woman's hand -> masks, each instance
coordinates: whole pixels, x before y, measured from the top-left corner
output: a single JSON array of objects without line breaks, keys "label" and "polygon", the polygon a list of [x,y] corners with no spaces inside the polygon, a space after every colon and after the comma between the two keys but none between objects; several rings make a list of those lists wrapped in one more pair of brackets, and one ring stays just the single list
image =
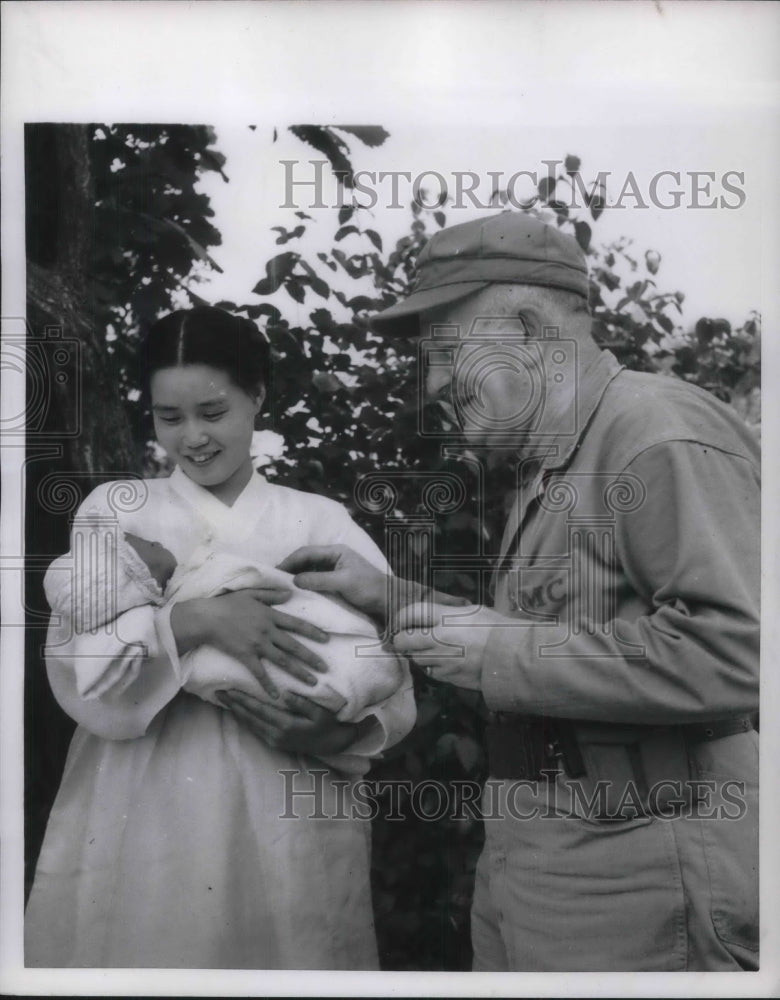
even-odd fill
[{"label": "woman's hand", "polygon": [[236,690],[218,692],[217,697],[228,710],[255,735],[272,747],[291,752],[318,756],[340,753],[361,735],[359,724],[339,722],[335,713],[319,706],[307,698],[291,693],[285,695],[284,704],[279,706],[262,703],[249,695]]},{"label": "woman's hand", "polygon": [[286,614],[272,605],[288,600],[290,592],[246,589],[215,597],[184,602],[175,606],[171,614],[171,624],[180,654],[199,645],[212,645],[244,663],[271,696],[278,699],[279,692],[264,668],[262,658],[267,659],[293,676],[312,686],[316,684],[316,678],[310,671],[325,672],[327,667],[323,660],[294,637],[293,632],[322,643],[328,640],[327,633],[303,620]]}]

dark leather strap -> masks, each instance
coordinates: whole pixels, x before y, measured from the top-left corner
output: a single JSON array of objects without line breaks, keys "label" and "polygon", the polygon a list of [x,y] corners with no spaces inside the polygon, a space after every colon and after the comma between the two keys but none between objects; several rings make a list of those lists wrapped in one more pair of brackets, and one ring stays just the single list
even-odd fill
[{"label": "dark leather strap", "polygon": [[698,724],[689,724],[682,727],[685,737],[689,743],[696,743],[713,741],[742,732],[748,732],[754,728],[754,720],[748,716],[741,716]]},{"label": "dark leather strap", "polygon": [[490,773],[495,778],[537,780],[549,777],[563,765],[569,777],[577,777],[587,773],[577,743],[615,743],[636,746],[651,735],[656,738],[666,730],[669,734],[681,732],[688,744],[713,741],[756,728],[752,716],[739,716],[721,720],[673,727],[607,724],[588,722],[575,724],[568,720],[525,716],[512,713],[497,712],[492,714],[492,721],[485,730]]}]

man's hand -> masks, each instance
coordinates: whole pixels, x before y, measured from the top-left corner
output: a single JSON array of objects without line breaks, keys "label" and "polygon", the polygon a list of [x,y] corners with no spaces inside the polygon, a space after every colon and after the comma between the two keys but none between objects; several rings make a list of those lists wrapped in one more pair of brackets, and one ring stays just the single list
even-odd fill
[{"label": "man's hand", "polygon": [[[423,586],[415,582],[393,577],[379,570],[352,549],[344,545],[308,546],[297,549],[279,565],[278,569],[295,574],[294,582],[298,587],[339,596],[352,606],[383,623],[387,622],[389,602],[396,608],[421,600],[426,592]],[[443,605],[465,606],[469,603],[464,599],[437,592],[429,592],[436,602]]]},{"label": "man's hand", "polygon": [[291,693],[285,694],[284,705],[270,705],[261,703],[249,695],[236,690],[218,692],[217,697],[230,712],[256,736],[272,747],[290,752],[319,756],[340,753],[358,738],[359,730],[356,724],[339,722],[335,714],[304,697]]},{"label": "man's hand", "polygon": [[294,582],[300,588],[338,596],[354,607],[375,618],[386,620],[389,575],[378,569],[349,547],[344,545],[308,546],[297,549],[277,567],[281,570],[295,574]]},{"label": "man's hand", "polygon": [[455,613],[451,606],[418,603],[404,608],[400,611],[393,626],[393,648],[400,654],[408,657],[434,679],[472,690],[481,690],[482,669],[486,647],[492,626],[506,624],[508,619],[491,610],[477,605],[465,606]]},{"label": "man's hand", "polygon": [[279,698],[279,692],[269,677],[262,662],[263,657],[313,687],[317,679],[310,671],[325,672],[328,666],[318,655],[294,638],[294,633],[321,642],[329,640],[327,633],[303,620],[286,614],[270,605],[288,600],[291,591],[276,592],[246,589],[211,598],[183,602],[174,607],[171,614],[171,624],[180,653],[200,645],[213,645],[244,663],[273,698]]}]

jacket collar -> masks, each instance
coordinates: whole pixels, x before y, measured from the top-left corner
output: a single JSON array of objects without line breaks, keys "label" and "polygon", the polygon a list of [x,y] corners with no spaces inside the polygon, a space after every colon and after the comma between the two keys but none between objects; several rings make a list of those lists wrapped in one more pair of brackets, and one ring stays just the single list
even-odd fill
[{"label": "jacket collar", "polygon": [[585,343],[577,369],[577,379],[573,396],[564,406],[556,410],[554,398],[550,399],[539,430],[518,448],[518,455],[523,458],[538,457],[544,470],[552,470],[566,466],[579,446],[586,429],[600,403],[609,384],[624,367],[610,351],[597,348],[595,344]]},{"label": "jacket collar", "polygon": [[567,465],[578,448],[588,426],[610,383],[623,368],[610,351],[598,349],[595,345],[586,345],[585,355],[578,367],[578,376],[574,397],[565,408],[545,414],[544,434],[518,449],[518,456],[529,471],[516,494],[505,525],[500,550],[499,562],[493,575],[490,592],[495,593],[497,577],[506,555],[514,548],[519,530],[537,483],[548,473]]}]

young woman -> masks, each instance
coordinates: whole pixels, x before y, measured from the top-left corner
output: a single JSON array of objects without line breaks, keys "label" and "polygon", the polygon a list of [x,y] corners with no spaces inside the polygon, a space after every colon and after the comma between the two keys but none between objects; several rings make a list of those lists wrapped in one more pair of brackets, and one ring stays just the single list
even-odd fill
[{"label": "young woman", "polygon": [[[353,777],[368,766],[368,759],[412,728],[415,707],[407,668],[399,689],[360,724],[340,723],[332,713],[295,694],[282,697],[262,668],[263,657],[311,684],[325,664],[294,633],[326,640],[321,630],[283,613],[280,594],[245,589],[213,598],[134,607],[99,628],[79,631],[67,614],[52,617],[47,646],[47,671],[56,698],[78,724],[52,812],[25,918],[27,966],[344,969],[377,967],[369,884],[369,830],[353,797]],[[102,484],[87,498],[75,520],[71,573],[73,590],[90,586],[89,535],[77,537],[80,517],[162,543],[180,563],[201,545],[275,565],[300,545],[346,543],[384,571],[383,555],[340,505],[321,497],[270,484],[253,470],[248,448],[268,383],[269,351],[255,324],[211,307],[173,313],[154,324],[144,342],[140,358],[159,442],[177,466],[168,479]],[[270,706],[229,697],[223,709],[185,692],[180,656],[199,646],[212,646],[244,662],[277,700]]]}]

